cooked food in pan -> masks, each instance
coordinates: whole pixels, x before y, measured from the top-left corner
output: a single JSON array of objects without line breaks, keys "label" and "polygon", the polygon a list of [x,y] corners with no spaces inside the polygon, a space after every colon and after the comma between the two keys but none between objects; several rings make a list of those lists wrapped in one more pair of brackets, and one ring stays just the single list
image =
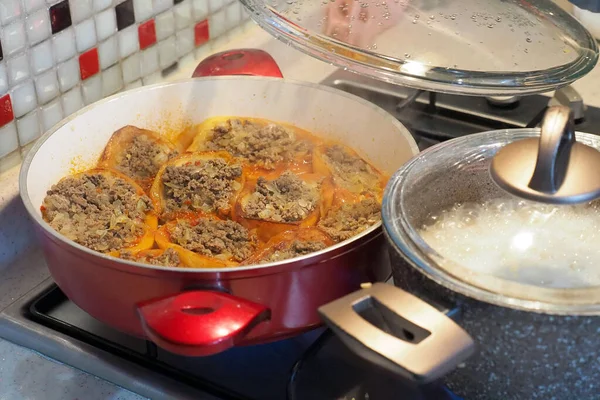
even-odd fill
[{"label": "cooked food in pan", "polygon": [[157,220],[152,202],[139,185],[124,175],[114,170],[93,169],[89,171],[66,177],[62,179],[48,191],[41,208],[43,218],[53,228],[61,234],[81,245],[103,253],[107,253],[124,250],[135,251],[144,250],[152,247],[154,243],[153,235],[157,225]]},{"label": "cooked food in pan", "polygon": [[146,190],[147,190],[152,183],[156,174],[163,164],[178,154],[172,143],[163,139],[156,133],[149,130],[142,129],[132,126],[127,126],[115,132],[111,138],[100,158],[98,165],[99,167],[116,169],[129,177],[135,181]]},{"label": "cooked food in pan", "polygon": [[163,165],[159,171],[150,191],[150,195],[163,219],[167,220],[192,213],[215,213],[225,216],[229,214],[238,194],[243,187],[244,178],[240,161],[225,152],[202,152],[198,153],[188,153],[173,159]]},{"label": "cooked food in pan", "polygon": [[327,235],[318,229],[312,228],[301,228],[297,230],[283,232],[273,237],[258,251],[243,263],[250,265],[275,262],[302,256],[322,250],[334,244],[334,241]]},{"label": "cooked food in pan", "polygon": [[322,213],[329,206],[333,191],[329,182],[329,177],[314,175],[297,175],[287,170],[277,178],[270,180],[260,176],[256,181],[250,183],[240,195],[236,206],[234,219],[251,229],[256,229],[261,239],[268,240],[273,236],[284,231],[301,227],[315,226]]},{"label": "cooked food in pan", "polygon": [[209,119],[195,128],[195,138],[187,151],[225,151],[242,160],[250,167],[248,173],[254,176],[276,176],[284,170],[291,170],[298,173],[311,171],[312,150],[315,142],[313,136],[302,130],[263,120],[218,117]]},{"label": "cooked food in pan", "polygon": [[251,256],[257,248],[258,241],[254,232],[231,220],[223,220],[210,216],[204,216],[196,218],[178,219],[161,226],[156,235],[156,242],[161,249],[175,249],[185,265],[195,267],[220,267],[235,266]]},{"label": "cooked food in pan", "polygon": [[[97,168],[63,178],[48,191],[42,206],[43,217],[57,232],[90,249],[132,261],[158,266],[213,268],[276,262],[313,253],[358,235],[380,220],[380,202],[387,178],[348,146],[327,141],[298,128],[261,119],[219,117],[210,119],[185,132],[173,143],[153,131],[127,126],[115,132],[101,155]],[[176,149],[183,149],[183,143],[192,143],[182,155]]]}]

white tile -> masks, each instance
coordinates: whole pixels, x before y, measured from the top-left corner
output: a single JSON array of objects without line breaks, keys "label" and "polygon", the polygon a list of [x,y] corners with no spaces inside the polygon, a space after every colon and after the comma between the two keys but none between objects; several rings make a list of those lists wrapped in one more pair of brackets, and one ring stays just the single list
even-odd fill
[{"label": "white tile", "polygon": [[27,13],[30,13],[46,5],[44,0],[23,0],[24,8]]},{"label": "white tile", "polygon": [[75,88],[64,94],[61,99],[64,113],[65,117],[66,117],[81,109],[84,105],[83,98],[81,94],[81,90],[79,87],[75,87]]},{"label": "white tile", "polygon": [[75,24],[88,18],[92,15],[93,9],[92,0],[77,0],[73,1],[69,1],[70,6],[70,10],[73,24]]},{"label": "white tile", "polygon": [[193,15],[195,20],[196,21],[200,21],[206,19],[209,13],[209,4],[207,0],[192,0]]},{"label": "white tile", "polygon": [[175,24],[174,15],[172,11],[168,11],[159,15],[155,18],[155,22],[156,32],[157,41],[160,41],[172,35],[175,31]]},{"label": "white tile", "polygon": [[141,79],[139,80],[137,80],[125,86],[125,90],[129,90],[141,87],[143,86],[142,83]]},{"label": "white tile", "polygon": [[93,7],[95,12],[103,10],[107,8],[112,4],[112,0],[93,0]]},{"label": "white tile", "polygon": [[30,45],[31,44],[36,44],[48,38],[51,34],[50,19],[48,11],[45,9],[41,9],[30,15],[26,19],[26,30]]},{"label": "white tile", "polygon": [[13,107],[13,111],[16,118],[18,118],[26,114],[36,108],[37,102],[34,84],[33,85],[33,81],[28,81],[13,88],[11,92],[11,98]]},{"label": "white tile", "polygon": [[123,88],[123,80],[121,72],[121,68],[117,65],[116,65],[103,72],[102,77],[102,95],[105,97],[114,94]]},{"label": "white tile", "polygon": [[228,29],[231,29],[240,24],[241,20],[241,4],[236,2],[231,4],[226,7],[226,16]]},{"label": "white tile", "polygon": [[140,53],[141,57],[140,61],[141,67],[141,73],[142,77],[146,76],[158,70],[159,64],[157,46],[152,47]]},{"label": "white tile", "polygon": [[60,93],[59,88],[56,71],[52,70],[38,76],[35,80],[35,84],[38,101],[39,104],[44,104],[59,96]]},{"label": "white tile", "polygon": [[162,76],[160,71],[149,75],[143,78],[143,85],[150,85],[161,82],[162,80]]},{"label": "white tile", "polygon": [[101,12],[95,16],[96,28],[96,32],[98,41],[102,41],[112,35],[117,31],[116,19],[115,10],[112,8]]},{"label": "white tile", "polygon": [[7,69],[5,63],[1,62],[0,63],[0,96],[4,95],[8,89],[9,85],[8,84],[8,78]]},{"label": "white tile", "polygon": [[190,0],[185,0],[183,2],[173,8],[175,17],[175,25],[178,30],[182,29],[190,25],[192,21],[192,11],[191,4]]},{"label": "white tile", "polygon": [[75,34],[73,28],[68,28],[57,34],[53,36],[53,48],[55,57],[57,62],[59,63],[69,59],[75,56],[76,52]]},{"label": "white tile", "polygon": [[96,102],[102,98],[102,82],[100,74],[97,75],[86,80],[82,83],[83,96],[85,104],[90,104]]},{"label": "white tile", "polygon": [[5,25],[9,23],[20,16],[22,12],[20,2],[19,0],[2,0],[0,3],[0,24]]},{"label": "white tile", "polygon": [[19,142],[21,146],[26,145],[36,139],[40,136],[40,125],[38,111],[36,110],[28,114],[17,120],[16,124],[18,133]]},{"label": "white tile", "polygon": [[135,52],[139,51],[139,46],[138,33],[137,26],[134,25],[118,33],[118,37],[120,54],[121,58],[124,58]]},{"label": "white tile", "polygon": [[61,103],[59,99],[58,99],[46,105],[41,108],[41,117],[43,133],[49,130],[63,119],[63,112]]},{"label": "white tile", "polygon": [[171,37],[163,41],[158,44],[159,60],[160,68],[164,69],[172,65],[177,59],[177,50],[175,37],[171,35]]},{"label": "white tile", "polygon": [[7,26],[3,27],[0,31],[1,37],[1,41],[3,52],[4,57],[8,57],[20,51],[25,48],[26,42],[26,35],[23,22],[22,20],[18,20],[13,23]]},{"label": "white tile", "polygon": [[226,11],[227,10],[223,9],[214,14],[209,17],[209,34],[211,39],[217,38],[227,31],[227,26]]},{"label": "white tile", "polygon": [[218,10],[224,6],[225,2],[224,0],[208,0],[210,12],[214,12]]},{"label": "white tile", "polygon": [[75,26],[76,47],[78,52],[83,52],[93,47],[97,43],[94,19],[89,19]]},{"label": "white tile", "polygon": [[27,53],[23,53],[9,60],[7,64],[8,66],[8,76],[10,85],[14,85],[25,80],[30,77],[29,59]]},{"label": "white tile", "polygon": [[174,1],[172,0],[153,0],[154,2],[154,13],[157,14],[167,10],[173,7]]},{"label": "white tile", "polygon": [[76,57],[64,63],[59,65],[57,69],[59,84],[60,88],[62,92],[66,92],[77,84],[80,80],[80,74],[79,63]]},{"label": "white tile", "polygon": [[117,41],[115,35],[98,46],[99,57],[99,61],[101,69],[105,69],[114,64],[118,61],[119,57]]},{"label": "white tile", "polygon": [[54,60],[50,40],[47,40],[36,46],[32,48],[30,53],[31,63],[31,69],[34,75],[36,75],[49,69],[54,65]]},{"label": "white tile", "polygon": [[176,33],[177,49],[178,57],[182,57],[189,53],[193,51],[194,47],[194,33],[192,28],[187,28]]},{"label": "white tile", "polygon": [[18,149],[18,145],[19,147],[16,125],[13,121],[0,129],[0,157],[3,157]]},{"label": "white tile", "polygon": [[128,58],[122,61],[121,65],[122,69],[122,73],[125,83],[129,83],[135,81],[141,77],[140,61],[140,57],[137,53],[132,55]]},{"label": "white tile", "polygon": [[148,19],[153,16],[153,7],[152,0],[133,0],[135,18],[137,22],[142,22]]}]

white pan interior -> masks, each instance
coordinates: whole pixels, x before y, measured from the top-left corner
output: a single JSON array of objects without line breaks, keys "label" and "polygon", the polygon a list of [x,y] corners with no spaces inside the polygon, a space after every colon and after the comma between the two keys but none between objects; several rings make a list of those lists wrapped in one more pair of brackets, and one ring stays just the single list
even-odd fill
[{"label": "white pan interior", "polygon": [[406,128],[385,111],[359,98],[337,90],[313,84],[272,78],[244,77],[219,77],[194,79],[145,87],[122,93],[89,106],[65,120],[43,136],[29,153],[23,165],[22,176],[25,191],[24,200],[30,211],[39,214],[39,208],[48,189],[65,176],[94,166],[101,152],[114,131],[128,124],[161,132],[172,132],[214,116],[228,116],[259,117],[293,124],[322,136],[339,140],[357,150],[378,167],[391,174],[418,152],[416,144]]}]

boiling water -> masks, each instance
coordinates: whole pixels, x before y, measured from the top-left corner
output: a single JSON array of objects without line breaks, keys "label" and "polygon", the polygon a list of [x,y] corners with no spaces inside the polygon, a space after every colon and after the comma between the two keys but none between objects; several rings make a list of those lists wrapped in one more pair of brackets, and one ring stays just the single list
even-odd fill
[{"label": "boiling water", "polygon": [[523,283],[562,288],[600,285],[600,207],[597,203],[572,206],[556,206],[516,200],[499,199],[477,204],[473,203],[456,205],[451,209],[432,215],[419,232],[428,245],[445,258],[472,270]]}]

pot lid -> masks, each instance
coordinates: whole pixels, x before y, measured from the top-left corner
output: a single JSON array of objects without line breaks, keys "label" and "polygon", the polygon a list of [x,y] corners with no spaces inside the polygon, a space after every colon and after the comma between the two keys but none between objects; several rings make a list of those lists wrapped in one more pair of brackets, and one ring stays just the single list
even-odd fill
[{"label": "pot lid", "polygon": [[394,83],[426,90],[475,95],[515,95],[550,91],[570,83],[588,73],[597,62],[598,48],[591,34],[569,14],[549,0],[467,0],[459,1],[437,0],[241,0],[257,23],[277,38],[317,58],[355,72]]},{"label": "pot lid", "polygon": [[[600,200],[576,204],[551,204],[525,200],[502,189],[491,179],[490,166],[495,155],[506,146],[522,140],[539,139],[540,129],[515,129],[494,131],[460,137],[429,148],[404,165],[390,180],[385,192],[382,209],[383,226],[394,247],[416,268],[437,282],[451,289],[480,300],[509,307],[558,314],[600,314],[600,247]],[[600,149],[600,136],[576,132],[577,143]]]}]

